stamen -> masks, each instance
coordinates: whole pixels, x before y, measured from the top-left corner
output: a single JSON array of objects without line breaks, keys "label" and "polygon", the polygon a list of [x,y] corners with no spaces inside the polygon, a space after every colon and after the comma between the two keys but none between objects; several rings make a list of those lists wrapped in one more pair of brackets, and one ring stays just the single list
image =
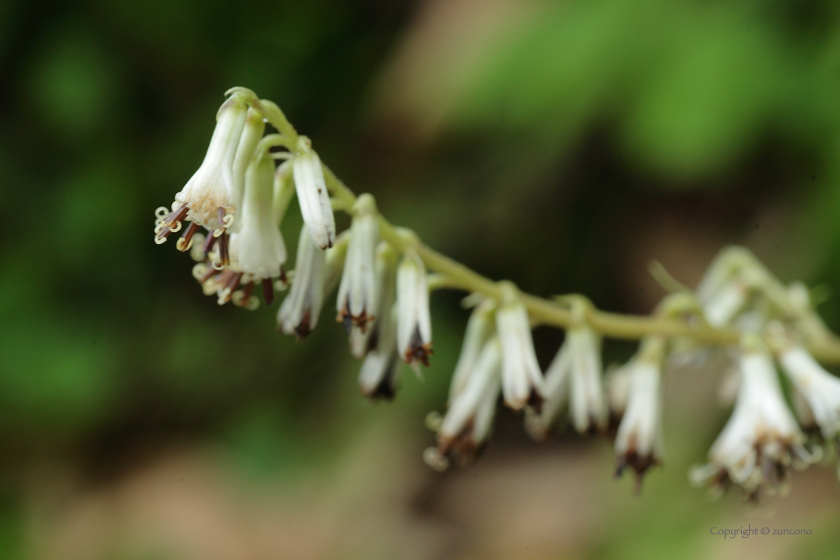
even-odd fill
[{"label": "stamen", "polygon": [[338,321],[343,323],[345,329],[348,334],[350,333],[353,325],[353,318],[350,313],[349,308],[350,307],[346,307],[338,316]]},{"label": "stamen", "polygon": [[213,235],[214,237],[218,237],[222,235],[225,231],[225,227],[224,223],[225,219],[225,212],[224,208],[220,207],[217,210],[217,214],[218,226],[216,230],[214,230]]},{"label": "stamen", "polygon": [[[156,238],[155,240],[157,244],[162,244],[166,238],[173,232],[177,232],[181,227],[181,221],[185,218],[189,210],[188,205],[184,204],[174,210],[175,204],[173,204],[173,211],[165,218],[159,221],[159,222],[155,229],[156,233]],[[173,225],[177,225],[177,228],[173,228]]]},{"label": "stamen", "polygon": [[166,223],[162,223],[155,227],[155,231],[156,235],[155,242],[159,244],[163,243],[166,239],[172,232]]},{"label": "stamen", "polygon": [[190,249],[192,245],[192,239],[195,233],[196,233],[200,226],[195,223],[191,223],[187,229],[184,232],[181,237],[176,244],[176,248],[180,251],[184,252]]},{"label": "stamen", "polygon": [[264,278],[261,283],[262,285],[263,297],[265,301],[268,306],[272,305],[274,298],[274,288],[273,284],[272,279],[268,278]]},{"label": "stamen", "polygon": [[241,292],[240,291],[241,296],[239,306],[244,307],[249,303],[251,295],[253,288],[253,284],[254,283],[250,282],[245,283]]},{"label": "stamen", "polygon": [[226,289],[228,288],[232,291],[236,289],[239,285],[243,276],[243,272],[237,272],[232,274],[231,278],[228,281],[225,287]]},{"label": "stamen", "polygon": [[429,356],[433,354],[431,343],[423,344],[421,335],[420,335],[419,327],[415,329],[408,347],[405,352],[404,359],[406,363],[420,362],[427,367],[429,366]]},{"label": "stamen", "polygon": [[311,309],[307,308],[304,313],[299,325],[295,328],[295,332],[296,338],[300,341],[304,341],[311,332]]},{"label": "stamen", "polygon": [[220,239],[219,245],[220,261],[223,265],[227,265],[230,263],[229,258],[228,243],[229,245],[229,236],[226,232],[221,234]]},{"label": "stamen", "polygon": [[235,273],[232,271],[227,271],[224,275],[228,279],[223,288],[218,293],[218,304],[222,305],[230,301],[232,295],[240,283],[243,273],[239,272]]},{"label": "stamen", "polygon": [[208,235],[204,241],[203,251],[205,255],[209,254],[212,250],[216,242],[217,238],[213,235]]},{"label": "stamen", "polygon": [[204,274],[199,278],[199,282],[202,284],[206,283],[209,279],[216,275],[218,271],[213,267],[208,267],[208,268]]}]

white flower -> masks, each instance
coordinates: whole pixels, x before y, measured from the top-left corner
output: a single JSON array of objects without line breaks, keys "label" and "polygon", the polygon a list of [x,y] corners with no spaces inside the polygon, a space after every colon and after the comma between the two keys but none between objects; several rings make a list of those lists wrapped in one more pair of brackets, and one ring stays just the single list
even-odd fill
[{"label": "white flower", "polygon": [[584,326],[570,328],[567,332],[567,343],[570,347],[570,366],[571,370],[570,385],[570,413],[574,426],[579,433],[584,433],[596,430],[602,431],[607,427],[608,415],[608,409],[601,379],[602,369],[600,351],[600,339],[592,329]]},{"label": "white flower", "polygon": [[308,138],[300,136],[293,158],[293,173],[300,207],[303,218],[311,233],[312,238],[317,247],[324,249],[332,246],[335,241],[336,231],[333,213],[321,163],[317,153],[311,149],[311,143]]},{"label": "white flower", "polygon": [[353,209],[354,215],[350,230],[350,238],[346,262],[338,292],[337,308],[338,312],[337,320],[344,323],[349,334],[354,328],[365,334],[369,322],[374,320],[377,313],[377,288],[375,264],[379,230],[374,199],[370,194],[363,194],[358,199]]},{"label": "white flower", "polygon": [[630,383],[626,409],[618,429],[615,444],[616,453],[618,457],[617,477],[627,465],[635,471],[639,480],[648,468],[661,463],[662,455],[662,412],[660,383],[661,379],[660,364],[639,357],[633,359],[627,366]]},{"label": "white flower", "polygon": [[571,352],[569,343],[563,343],[545,373],[544,386],[545,399],[542,403],[539,412],[531,409],[526,410],[526,430],[533,439],[540,441],[546,439],[560,416],[564,406],[567,402],[569,390],[569,380],[571,368]]},{"label": "white flower", "polygon": [[332,293],[338,286],[344,268],[348,250],[350,235],[349,229],[338,236],[333,246],[325,250],[326,255],[324,277],[324,293],[325,297]]},{"label": "white flower", "polygon": [[463,389],[454,396],[438,430],[438,447],[428,449],[424,456],[426,462],[436,469],[446,468],[447,464],[446,455],[452,455],[462,464],[474,458],[483,446],[489,435],[501,387],[501,347],[498,338],[494,337],[484,345],[474,366],[474,370],[469,376]]},{"label": "white flower", "polygon": [[398,309],[397,305],[392,305],[390,311],[383,312],[376,323],[374,333],[371,338],[374,342],[373,346],[367,354],[362,365],[359,376],[359,383],[363,394],[367,397],[374,400],[381,398],[391,400],[395,396],[398,382],[399,367],[401,363],[397,349],[396,337],[396,326],[398,318]]},{"label": "white flower", "polygon": [[543,380],[533,345],[528,315],[526,310],[513,286],[505,285],[502,305],[496,315],[496,326],[501,345],[503,358],[502,377],[502,386],[505,404],[515,410],[521,410],[528,402],[539,403],[544,395]]},{"label": "white flower", "polygon": [[238,228],[230,237],[230,250],[231,268],[245,275],[246,280],[261,283],[265,280],[271,286],[272,279],[281,277],[282,266],[286,260],[286,248],[273,210],[274,178],[275,170],[273,161],[268,153],[263,153],[258,159],[254,159],[246,171],[245,189]]},{"label": "white flower", "polygon": [[468,322],[460,356],[455,368],[450,387],[450,404],[454,397],[458,395],[467,383],[474,369],[480,353],[485,344],[495,330],[495,300],[487,299],[475,308]]},{"label": "white flower", "polygon": [[813,421],[819,426],[823,437],[827,440],[837,437],[840,427],[840,380],[823,369],[802,346],[791,346],[779,355],[779,360],[784,370],[806,403]]},{"label": "white flower", "polygon": [[364,330],[355,326],[351,327],[349,339],[351,354],[358,359],[362,359],[379,345],[379,338],[383,329],[393,329],[396,338],[397,320],[387,315],[396,302],[396,285],[397,253],[388,242],[382,241],[376,249],[375,272],[375,283],[376,301],[375,308],[386,314],[381,321],[377,318],[372,319],[373,325]]},{"label": "white flower", "polygon": [[398,331],[398,346],[400,354],[405,362],[413,365],[419,363],[428,366],[429,362],[429,357],[432,353],[431,326],[429,307],[429,293],[427,283],[425,266],[420,258],[414,250],[408,249],[405,253],[399,265],[397,273],[397,300],[399,308]]},{"label": "white flower", "polygon": [[[396,304],[396,278],[397,254],[390,244],[383,241],[378,246],[375,266],[378,297],[377,307],[381,312],[370,329],[361,334],[358,328],[351,332],[351,351],[355,357],[360,358],[367,356],[363,364],[360,379],[363,393],[372,398],[380,396],[392,397],[395,389],[397,367],[400,362],[396,342],[398,317],[398,308]],[[385,391],[385,387],[391,387],[391,391]],[[392,358],[398,361],[391,364]],[[356,338],[352,335],[359,332]]]},{"label": "white flower", "polygon": [[326,254],[315,245],[309,232],[308,227],[304,225],[301,232],[298,244],[296,268],[290,292],[279,309],[277,318],[280,329],[287,334],[293,334],[300,340],[305,339],[316,326],[323,302],[325,281],[325,266]]},{"label": "white flower", "polygon": [[272,200],[272,206],[275,219],[278,225],[282,224],[286,211],[291,200],[295,193],[295,187],[292,178],[292,164],[291,160],[287,160],[277,167],[274,177],[274,192]]},{"label": "white flower", "polygon": [[[235,93],[229,97],[219,110],[216,125],[203,163],[184,187],[175,197],[172,212],[168,213],[165,208],[157,209],[156,243],[163,243],[169,234],[180,230],[184,219],[214,232],[215,237],[223,236],[226,228],[231,227],[236,206],[236,189],[233,168],[234,159],[247,118],[248,111],[246,102],[241,94]],[[222,259],[226,257],[226,238],[222,240]],[[188,246],[188,242],[183,244],[185,251]]]},{"label": "white flower", "polygon": [[710,482],[713,486],[724,488],[731,482],[741,485],[750,496],[757,496],[762,487],[771,492],[787,486],[787,469],[790,465],[805,466],[816,459],[803,448],[804,438],[784,400],[771,358],[758,342],[743,350],[738,360],[741,382],[734,411],[727,424],[711,448],[709,455],[710,464],[692,469],[691,478],[696,483]]},{"label": "white flower", "polygon": [[[254,158],[257,147],[265,132],[265,124],[263,116],[253,109],[249,109],[245,125],[234,157],[232,171],[233,175],[234,193],[235,204],[237,208],[241,207],[245,187],[246,173]],[[239,223],[243,217],[233,223],[233,230],[238,229]]]},{"label": "white flower", "polygon": [[621,366],[608,368],[606,376],[606,394],[611,417],[620,420],[624,415],[629,397],[631,384],[631,379],[632,369],[628,363]]}]

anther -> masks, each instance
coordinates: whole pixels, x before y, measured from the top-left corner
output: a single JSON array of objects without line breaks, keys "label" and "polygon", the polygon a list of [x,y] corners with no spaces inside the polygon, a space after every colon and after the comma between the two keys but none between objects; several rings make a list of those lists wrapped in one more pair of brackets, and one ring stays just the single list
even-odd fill
[{"label": "anther", "polygon": [[180,251],[184,252],[190,249],[192,245],[192,240],[193,236],[200,227],[197,223],[191,223],[187,229],[184,232],[181,237],[176,244],[176,248]]}]

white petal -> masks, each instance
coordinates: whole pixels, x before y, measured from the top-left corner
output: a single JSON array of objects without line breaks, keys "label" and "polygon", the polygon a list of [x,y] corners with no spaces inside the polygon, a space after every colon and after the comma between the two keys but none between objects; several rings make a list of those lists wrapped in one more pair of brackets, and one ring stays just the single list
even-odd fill
[{"label": "white petal", "polygon": [[311,149],[309,139],[301,137],[293,159],[293,174],[300,207],[303,218],[311,233],[314,242],[319,248],[324,249],[332,246],[335,241],[336,232],[333,212],[330,203],[329,196],[319,156]]}]

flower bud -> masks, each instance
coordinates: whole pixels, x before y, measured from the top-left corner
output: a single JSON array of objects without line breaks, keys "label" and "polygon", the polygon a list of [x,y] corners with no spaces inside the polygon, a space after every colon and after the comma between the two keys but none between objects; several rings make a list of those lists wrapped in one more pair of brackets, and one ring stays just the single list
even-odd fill
[{"label": "flower bud", "polygon": [[518,411],[530,403],[540,403],[544,395],[543,380],[533,345],[530,326],[527,312],[514,287],[506,286],[503,302],[496,315],[496,327],[501,345],[503,362],[502,371],[502,389],[506,406]]},{"label": "flower bud", "polygon": [[408,249],[402,259],[397,270],[397,300],[399,309],[398,330],[398,346],[400,354],[405,362],[411,364],[421,363],[427,367],[429,363],[429,357],[432,353],[431,326],[429,307],[429,293],[427,283],[425,266],[420,258],[414,250]]},{"label": "flower bud", "polygon": [[350,232],[350,238],[346,262],[338,292],[337,310],[338,314],[337,320],[344,323],[349,334],[352,329],[358,329],[361,333],[365,333],[369,323],[376,317],[378,300],[375,264],[377,243],[379,239],[379,230],[374,199],[370,194],[364,194],[356,201]]},{"label": "flower bud", "polygon": [[309,229],[315,245],[322,250],[332,246],[335,241],[336,231],[333,213],[321,163],[317,153],[311,149],[311,143],[308,138],[301,136],[293,157],[293,173],[299,203],[303,219]]}]

